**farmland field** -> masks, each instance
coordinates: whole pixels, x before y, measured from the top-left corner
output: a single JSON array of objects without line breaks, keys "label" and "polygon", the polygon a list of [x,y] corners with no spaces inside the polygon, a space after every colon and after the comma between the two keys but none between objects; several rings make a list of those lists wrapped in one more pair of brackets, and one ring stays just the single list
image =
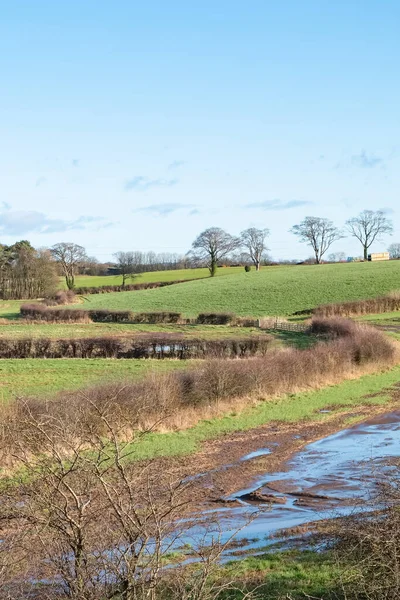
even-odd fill
[{"label": "farmland field", "polygon": [[182,368],[188,365],[188,361],[168,361],[121,359],[117,360],[103,359],[2,359],[0,363],[0,402],[6,402],[16,396],[27,395],[50,397],[55,393],[62,390],[71,390],[96,384],[130,380],[142,376],[152,371],[163,371]]},{"label": "farmland field", "polygon": [[214,325],[192,325],[160,324],[149,325],[145,324],[92,323],[70,323],[64,324],[54,323],[22,323],[17,321],[0,325],[0,338],[45,338],[58,339],[118,336],[118,337],[139,335],[149,333],[173,333],[182,334],[186,337],[206,339],[233,337],[245,337],[264,334],[264,331],[254,327],[248,327],[244,328]]},{"label": "farmland field", "polygon": [[254,271],[247,273],[243,271],[227,277],[210,278],[165,288],[115,293],[87,297],[84,303],[85,308],[127,309],[137,311],[172,310],[191,316],[203,311],[230,312],[245,316],[289,315],[295,312],[310,309],[319,304],[374,297],[388,292],[400,287],[400,261],[392,261],[385,263],[359,263],[299,266],[288,266],[266,267],[258,273]]},{"label": "farmland field", "polygon": [[[196,268],[192,269],[169,270],[161,271],[155,271],[138,274],[133,278],[128,280],[129,284],[170,281],[177,280],[185,280],[206,278],[210,276],[208,268]],[[75,279],[75,285],[78,287],[92,287],[114,285],[122,285],[122,278],[120,275],[98,276],[78,275]],[[217,276],[223,276],[235,274],[243,271],[243,267],[222,267],[217,270]],[[62,288],[66,289],[65,279],[60,276],[60,283]]]}]

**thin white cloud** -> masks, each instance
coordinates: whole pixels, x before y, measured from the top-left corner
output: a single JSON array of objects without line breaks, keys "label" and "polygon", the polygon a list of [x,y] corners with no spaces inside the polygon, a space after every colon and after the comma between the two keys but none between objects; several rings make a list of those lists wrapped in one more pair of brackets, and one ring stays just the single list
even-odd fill
[{"label": "thin white cloud", "polygon": [[156,204],[138,208],[133,211],[135,212],[146,213],[150,215],[157,216],[166,216],[176,212],[184,210],[189,211],[189,215],[197,214],[198,211],[195,205],[191,204],[169,203],[163,204]]},{"label": "thin white cloud", "polygon": [[158,187],[172,187],[178,183],[178,179],[166,179],[162,178],[152,179],[142,176],[136,176],[125,183],[125,190],[128,191],[133,190],[142,191],[146,191],[151,188]]},{"label": "thin white cloud", "polygon": [[62,232],[72,230],[79,230],[86,229],[89,225],[94,224],[101,228],[109,224],[99,217],[83,216],[71,221],[67,220],[50,218],[43,213],[35,211],[17,211],[7,210],[4,212],[0,213],[0,231],[2,235],[23,235],[36,232],[45,234],[47,233]]},{"label": "thin white cloud", "polygon": [[268,211],[282,211],[300,207],[312,205],[314,203],[309,201],[295,200],[284,202],[276,198],[275,200],[250,203],[244,206],[244,208],[255,209],[260,209]]},{"label": "thin white cloud", "polygon": [[171,170],[173,170],[181,167],[185,165],[186,163],[185,161],[181,160],[175,160],[168,165],[168,169]]}]

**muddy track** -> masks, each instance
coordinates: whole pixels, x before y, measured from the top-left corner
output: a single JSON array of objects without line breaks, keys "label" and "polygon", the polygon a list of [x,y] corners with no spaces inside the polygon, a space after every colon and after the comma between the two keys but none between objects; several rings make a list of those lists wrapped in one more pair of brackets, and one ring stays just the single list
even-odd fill
[{"label": "muddy track", "polygon": [[[306,421],[298,423],[271,423],[248,431],[232,433],[203,443],[200,451],[193,455],[176,459],[160,461],[160,467],[167,470],[175,476],[191,482],[191,500],[200,508],[215,507],[217,503],[222,506],[231,495],[238,491],[254,486],[254,482],[262,475],[288,471],[288,463],[293,456],[309,444],[338,432],[349,426],[347,422],[350,416],[364,421],[378,415],[382,415],[400,407],[400,390],[395,387],[390,389],[392,401],[384,405],[374,406],[368,405],[350,408],[339,413],[325,413],[322,419],[314,422]],[[297,498],[301,502],[307,502],[303,495],[303,499]]]}]

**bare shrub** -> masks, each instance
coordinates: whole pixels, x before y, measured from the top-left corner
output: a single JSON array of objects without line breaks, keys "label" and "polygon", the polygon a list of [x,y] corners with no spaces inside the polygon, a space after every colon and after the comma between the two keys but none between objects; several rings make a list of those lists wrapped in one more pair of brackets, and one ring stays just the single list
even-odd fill
[{"label": "bare shrub", "polygon": [[[121,402],[114,403],[122,390],[114,390],[118,394],[109,393],[107,398],[87,395],[85,404],[57,407],[61,412],[49,412],[45,404],[19,404],[19,428],[12,428],[8,421],[10,448],[14,458],[24,469],[11,480],[3,481],[0,490],[0,597],[5,599],[88,600],[115,598],[122,600],[214,600],[230,587],[229,582],[217,580],[219,560],[234,534],[222,544],[218,536],[219,524],[208,514],[203,534],[191,549],[196,563],[188,566],[184,551],[173,564],[173,570],[167,568],[170,553],[181,550],[186,540],[183,533],[195,523],[190,521],[189,484],[175,479],[157,464],[132,462],[140,435],[133,433],[121,410]],[[251,594],[244,592],[239,598],[249,598]],[[121,418],[116,422],[114,415],[119,414]],[[120,441],[129,436],[129,443]],[[89,410],[93,418],[86,419]]]},{"label": "bare shrub", "polygon": [[400,310],[400,295],[397,291],[384,296],[370,299],[323,305],[317,307],[312,311],[315,316],[326,318],[338,316],[345,317],[367,314],[374,314],[398,311]]},{"label": "bare shrub", "polygon": [[52,306],[72,304],[77,301],[77,297],[74,290],[59,290],[53,295],[49,297],[44,299],[43,302],[46,306]]},{"label": "bare shrub", "polygon": [[167,323],[177,323],[181,321],[182,317],[181,313],[176,312],[164,311],[160,311],[156,312],[135,313],[132,318],[134,323],[146,323],[150,324]]},{"label": "bare shrub", "polygon": [[199,324],[214,325],[223,325],[234,324],[236,319],[235,315],[231,313],[200,313],[197,318],[196,322]]},{"label": "bare shrub", "polygon": [[315,335],[323,335],[331,338],[344,337],[355,335],[358,326],[352,321],[347,319],[337,317],[328,319],[324,318],[313,318],[309,328],[309,333]]},{"label": "bare shrub", "polygon": [[344,597],[354,600],[397,600],[400,596],[400,513],[399,509],[400,497],[400,482],[398,476],[391,478],[386,476],[385,480],[380,484],[379,493],[372,498],[362,512],[358,511],[350,516],[338,519],[333,524],[333,530],[330,537],[330,543],[343,573],[342,582]]},{"label": "bare shrub", "polygon": [[152,289],[169,286],[196,280],[198,279],[187,279],[183,280],[178,280],[158,282],[150,282],[131,284],[125,284],[125,286],[119,285],[107,285],[94,287],[84,286],[74,288],[75,294],[80,295],[101,294],[106,293],[117,292],[136,291],[146,289]]},{"label": "bare shrub", "polygon": [[88,311],[77,309],[78,310],[62,309],[57,309],[49,308],[43,304],[25,304],[20,306],[20,312],[21,316],[28,320],[52,322],[89,322],[90,320]]},{"label": "bare shrub", "polygon": [[274,337],[267,335],[238,338],[224,338],[216,340],[205,340],[185,337],[174,333],[151,333],[130,337],[120,337],[114,336],[87,338],[68,338],[57,340],[50,338],[0,338],[0,358],[15,359],[38,358],[50,358],[54,359],[71,358],[86,358],[147,359],[153,358],[160,359],[185,359],[217,357],[232,358],[244,358],[252,356],[262,356],[269,352],[274,343]]},{"label": "bare shrub", "polygon": [[115,311],[104,309],[100,309],[96,310],[89,310],[88,315],[93,322],[98,322],[105,323],[109,322],[120,323],[127,323],[132,322],[133,316],[132,311]]}]

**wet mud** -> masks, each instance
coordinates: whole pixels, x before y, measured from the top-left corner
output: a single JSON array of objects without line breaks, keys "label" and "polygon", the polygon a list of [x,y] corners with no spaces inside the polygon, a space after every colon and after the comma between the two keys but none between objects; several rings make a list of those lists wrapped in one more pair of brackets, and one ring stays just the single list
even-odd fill
[{"label": "wet mud", "polygon": [[[262,444],[261,448],[236,457],[235,461],[217,466],[196,476],[195,485],[202,487],[205,501],[203,515],[211,522],[214,517],[221,533],[221,541],[227,540],[238,529],[236,540],[243,539],[243,549],[256,549],[277,538],[282,530],[308,530],[308,526],[321,520],[343,515],[355,510],[363,510],[363,504],[376,494],[381,481],[397,471],[400,458],[400,410],[393,410],[388,413],[378,414],[345,429],[323,435],[323,431],[339,425],[334,418],[331,423],[303,425],[302,433],[286,432],[259,432]],[[323,436],[315,441],[306,442],[315,433]],[[237,447],[233,454],[241,447],[238,433]],[[267,436],[270,440],[269,446],[265,442]],[[196,529],[188,532],[189,537]]]}]

